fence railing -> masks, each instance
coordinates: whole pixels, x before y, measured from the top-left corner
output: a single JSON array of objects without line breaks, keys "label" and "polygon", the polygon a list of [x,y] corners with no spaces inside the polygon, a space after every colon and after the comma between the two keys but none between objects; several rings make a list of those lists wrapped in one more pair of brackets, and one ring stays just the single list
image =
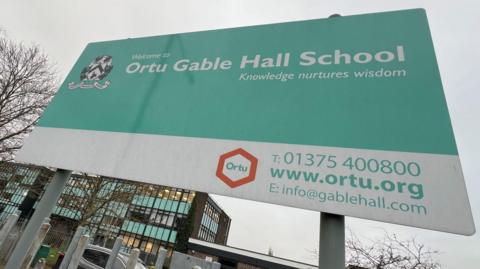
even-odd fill
[{"label": "fence railing", "polygon": [[[51,230],[50,219],[46,218],[32,243],[27,247],[28,251],[20,260],[21,263],[20,268],[28,268],[36,263],[35,269],[44,269],[47,264],[48,250],[42,258],[35,261],[36,254],[41,253],[41,245],[48,245],[56,249],[63,248],[65,250],[65,256],[55,264],[55,268],[66,269],[70,269],[77,268],[83,258],[83,254],[86,248],[90,248],[90,251],[97,249],[98,252],[98,246],[92,246],[89,242],[89,236],[82,234],[86,231],[84,227],[79,227],[74,234],[70,232]],[[15,213],[6,220],[1,220],[0,225],[0,269],[10,259],[16,259],[10,256],[27,224],[28,219],[18,217]],[[185,268],[192,268],[192,266],[201,266],[201,268],[216,269],[220,269],[220,264],[216,262],[208,261],[184,254],[174,252],[171,260],[170,269]],[[119,254],[119,250],[123,247],[123,241],[121,237],[117,237],[113,249],[108,249],[109,253],[108,269],[111,269],[118,254],[128,258],[126,269],[133,269],[137,268],[140,252],[139,248],[131,249],[129,254]],[[166,249],[161,248],[158,257],[155,257],[154,269],[162,269],[166,259],[167,253]]]},{"label": "fence railing", "polygon": [[42,244],[50,246],[50,247],[58,249],[62,251],[66,249],[70,243],[71,240],[73,236],[73,232],[67,232],[59,231],[52,229],[47,233],[47,234]]},{"label": "fence railing", "polygon": [[[6,238],[4,244],[0,244],[0,266],[5,265],[23,232],[24,231],[29,219],[24,217],[17,218],[18,219]],[[41,244],[42,245],[46,245],[57,250],[62,251],[66,249],[70,243],[73,236],[73,232],[68,232],[50,229]],[[0,219],[0,230],[3,228],[7,221],[8,216]]]}]

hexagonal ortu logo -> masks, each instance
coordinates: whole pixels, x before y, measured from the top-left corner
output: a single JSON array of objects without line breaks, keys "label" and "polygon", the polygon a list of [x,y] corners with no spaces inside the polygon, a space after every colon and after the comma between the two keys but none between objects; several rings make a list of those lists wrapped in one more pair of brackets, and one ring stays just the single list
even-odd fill
[{"label": "hexagonal ortu logo", "polygon": [[233,188],[246,184],[255,180],[256,172],[258,163],[258,159],[248,152],[241,148],[239,148],[232,151],[226,153],[220,156],[216,172],[216,176],[229,186]]}]

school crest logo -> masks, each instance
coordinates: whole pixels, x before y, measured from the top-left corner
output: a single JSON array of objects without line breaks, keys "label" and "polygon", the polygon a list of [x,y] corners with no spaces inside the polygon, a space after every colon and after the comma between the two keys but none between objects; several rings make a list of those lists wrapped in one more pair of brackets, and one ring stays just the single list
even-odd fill
[{"label": "school crest logo", "polygon": [[80,83],[72,82],[68,84],[68,89],[75,89],[79,88],[84,89],[89,89],[93,88],[100,89],[106,89],[110,84],[110,80],[102,81],[106,78],[113,68],[112,57],[108,55],[105,55],[96,57],[87,67],[84,67],[80,75]]}]

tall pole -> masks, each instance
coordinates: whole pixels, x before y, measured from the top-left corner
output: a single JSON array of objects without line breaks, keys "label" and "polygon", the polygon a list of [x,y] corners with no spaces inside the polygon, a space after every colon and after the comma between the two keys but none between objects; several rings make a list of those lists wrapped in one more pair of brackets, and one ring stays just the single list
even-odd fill
[{"label": "tall pole", "polygon": [[49,217],[57,202],[72,172],[68,170],[57,169],[52,180],[48,185],[42,198],[38,203],[34,213],[29,221],[5,267],[5,269],[19,269],[22,261],[24,257],[40,229],[45,218]]},{"label": "tall pole", "polygon": [[155,265],[155,269],[162,269],[166,258],[167,252],[167,250],[162,247],[160,247],[160,250],[159,250],[157,259]]},{"label": "tall pole", "polygon": [[67,269],[77,269],[81,258],[88,244],[90,237],[87,235],[81,235],[79,239],[74,252],[70,261],[69,262]]},{"label": "tall pole", "polygon": [[108,259],[105,269],[112,269],[119,252],[122,245],[123,241],[122,237],[117,237],[115,241],[114,245]]},{"label": "tall pole", "polygon": [[5,240],[6,240],[12,229],[15,225],[19,217],[19,214],[15,213],[11,215],[10,215],[7,220],[3,227],[0,231],[0,249],[1,249]]},{"label": "tall pole", "polygon": [[344,217],[345,216],[321,212],[320,215],[320,229],[319,252],[319,269],[345,269],[345,222]]},{"label": "tall pole", "polygon": [[50,219],[47,218],[45,222],[42,225],[35,239],[32,243],[26,254],[24,255],[23,260],[21,266],[22,269],[28,269],[35,256],[48,232],[49,231],[51,226],[49,223]]},{"label": "tall pole", "polygon": [[75,250],[77,246],[81,236],[85,233],[87,227],[79,226],[76,231],[69,245],[62,261],[60,265],[59,269],[67,269],[68,266]]},{"label": "tall pole", "polygon": [[140,252],[141,251],[137,248],[135,248],[131,250],[126,266],[126,269],[135,269]]},{"label": "tall pole", "polygon": [[[343,215],[339,215],[321,212],[320,215],[319,256],[319,269],[345,269],[345,219]],[[333,14],[328,17],[333,18],[341,17],[341,14]]]}]

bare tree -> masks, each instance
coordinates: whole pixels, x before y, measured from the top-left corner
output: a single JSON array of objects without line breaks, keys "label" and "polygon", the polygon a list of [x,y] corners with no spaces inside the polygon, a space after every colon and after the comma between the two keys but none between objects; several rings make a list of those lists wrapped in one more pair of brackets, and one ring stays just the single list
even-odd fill
[{"label": "bare tree", "polygon": [[[420,243],[415,238],[405,239],[401,239],[395,234],[390,234],[385,231],[383,237],[370,240],[361,240],[350,230],[345,242],[347,268],[387,269],[439,269],[442,267],[436,259],[440,252],[428,248],[424,244]],[[306,250],[312,254],[314,258],[318,259],[319,255],[318,250]]]},{"label": "bare tree", "polygon": [[73,175],[71,179],[73,184],[66,188],[66,193],[61,196],[60,206],[67,208],[76,212],[76,218],[79,226],[99,225],[99,223],[92,221],[92,218],[101,215],[109,215],[115,218],[124,218],[120,214],[118,208],[110,206],[112,202],[127,204],[131,203],[134,196],[135,185],[130,184],[126,184],[117,180],[113,180],[91,175],[83,174],[81,175]]},{"label": "bare tree", "polygon": [[371,241],[367,243],[362,242],[356,235],[351,232],[346,241],[347,264],[351,265],[375,269],[437,269],[441,268],[440,264],[435,260],[435,256],[440,253],[430,249],[423,244],[419,243],[415,238],[405,240],[401,239],[396,235],[385,232],[383,238]]},{"label": "bare tree", "polygon": [[11,160],[16,150],[20,149],[24,136],[31,131],[33,126],[37,121],[56,90],[58,84],[56,79],[56,75],[49,63],[45,54],[41,52],[38,46],[29,46],[9,40],[3,31],[0,28],[0,160]]}]

